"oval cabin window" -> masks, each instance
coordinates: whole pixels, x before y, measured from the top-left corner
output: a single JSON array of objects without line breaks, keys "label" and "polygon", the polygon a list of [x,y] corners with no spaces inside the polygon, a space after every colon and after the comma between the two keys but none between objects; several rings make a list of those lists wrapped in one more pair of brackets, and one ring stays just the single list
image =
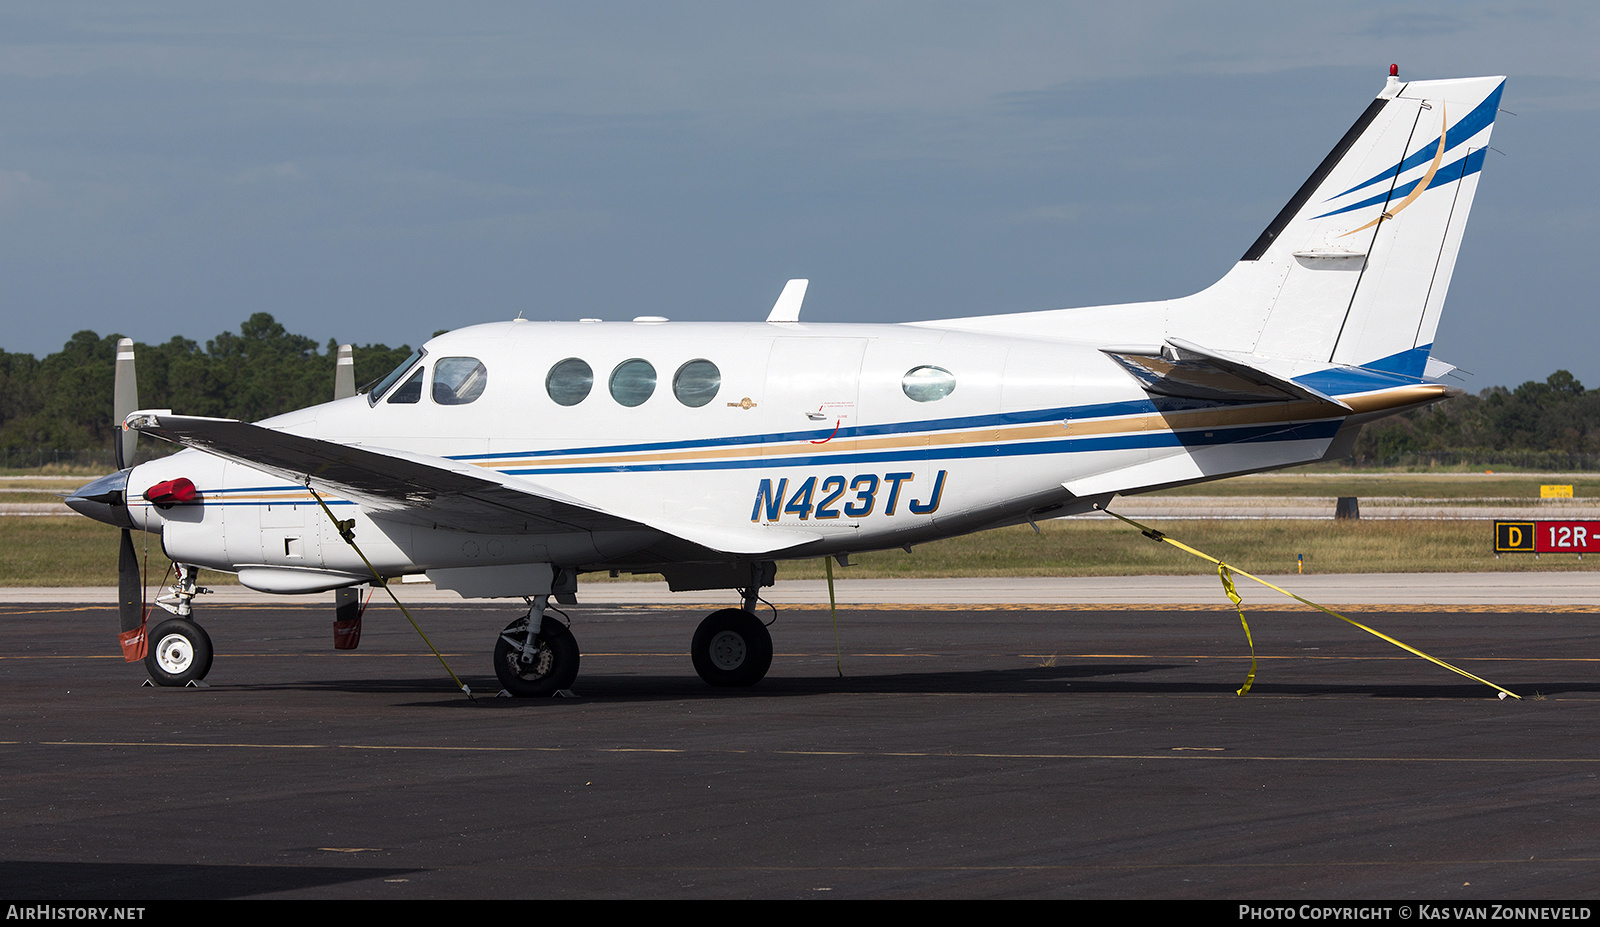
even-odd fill
[{"label": "oval cabin window", "polygon": [[918,402],[929,402],[941,399],[951,394],[956,386],[955,377],[947,370],[934,366],[919,366],[907,372],[902,379],[902,391],[911,399]]},{"label": "oval cabin window", "polygon": [[623,362],[614,369],[610,377],[609,388],[612,396],[618,403],[626,407],[638,407],[650,398],[656,388],[656,371],[650,363],[642,359],[634,358]]},{"label": "oval cabin window", "polygon": [[713,362],[703,359],[696,359],[688,362],[678,369],[673,380],[674,395],[682,405],[690,407],[703,407],[714,399],[720,388],[720,371]]},{"label": "oval cabin window", "polygon": [[574,406],[584,400],[591,392],[594,380],[592,368],[583,360],[576,358],[567,358],[554,365],[547,376],[546,383],[547,393],[553,401],[562,406]]}]

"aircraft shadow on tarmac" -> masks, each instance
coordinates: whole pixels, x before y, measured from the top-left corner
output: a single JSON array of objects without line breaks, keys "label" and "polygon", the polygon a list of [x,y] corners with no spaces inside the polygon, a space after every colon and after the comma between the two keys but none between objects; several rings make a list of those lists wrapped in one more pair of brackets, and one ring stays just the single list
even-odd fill
[{"label": "aircraft shadow on tarmac", "polygon": [[[643,674],[588,674],[580,679],[571,699],[496,699],[497,685],[488,677],[465,677],[477,702],[503,707],[551,706],[570,701],[672,701],[738,698],[774,699],[834,694],[889,694],[1232,695],[1243,681],[1243,671],[1198,679],[1120,678],[1174,670],[1193,670],[1192,665],[1176,663],[1090,663],[946,672],[850,673],[847,661],[846,675],[772,676],[751,688],[711,688],[692,676]],[[1480,684],[1443,678],[1437,681],[1297,682],[1280,668],[1273,678],[1258,678],[1250,693],[1259,696],[1359,696],[1379,698],[1456,699],[1495,698],[1496,692]],[[436,698],[402,703],[420,707],[473,705],[436,676],[382,679],[345,679],[227,686],[238,691],[275,691],[437,694]],[[1528,682],[1513,678],[1496,680],[1525,697],[1600,692],[1600,683],[1571,681]]]},{"label": "aircraft shadow on tarmac", "polygon": [[297,891],[384,878],[404,877],[424,870],[410,868],[308,866],[239,866],[194,864],[108,863],[0,860],[0,892],[12,898],[54,899],[115,898],[118,902],[180,898],[204,900],[242,898],[280,892]]}]

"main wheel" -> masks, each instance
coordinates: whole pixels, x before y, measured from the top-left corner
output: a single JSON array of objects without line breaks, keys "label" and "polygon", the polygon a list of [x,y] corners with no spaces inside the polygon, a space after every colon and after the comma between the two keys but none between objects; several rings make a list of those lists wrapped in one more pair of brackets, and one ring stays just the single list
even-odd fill
[{"label": "main wheel", "polygon": [[773,657],[772,641],[768,630],[754,614],[744,610],[731,608],[714,612],[701,622],[693,638],[691,654],[696,671],[707,684],[720,687],[749,686],[760,681],[767,673]]},{"label": "main wheel", "polygon": [[576,679],[579,670],[580,652],[575,638],[565,625],[550,618],[544,618],[529,661],[523,659],[522,646],[528,630],[528,619],[524,617],[508,625],[501,634],[494,649],[494,664],[497,677],[507,692],[518,697],[548,697],[560,690],[570,688]]},{"label": "main wheel", "polygon": [[213,658],[212,644],[206,632],[194,622],[180,618],[173,618],[162,622],[149,632],[147,651],[144,662],[151,680],[159,686],[182,686],[192,681],[201,680],[208,674]]}]

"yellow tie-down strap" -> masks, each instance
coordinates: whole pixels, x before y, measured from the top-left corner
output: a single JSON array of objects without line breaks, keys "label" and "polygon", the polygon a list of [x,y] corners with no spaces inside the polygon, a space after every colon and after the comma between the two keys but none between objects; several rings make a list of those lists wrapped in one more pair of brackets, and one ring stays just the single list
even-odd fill
[{"label": "yellow tie-down strap", "polygon": [[1238,611],[1251,649],[1252,660],[1250,673],[1245,683],[1236,693],[1242,696],[1248,692],[1255,679],[1256,661],[1249,628],[1245,621],[1240,598],[1232,582],[1231,573],[1245,577],[1369,633],[1406,651],[1451,671],[1497,690],[1502,698],[1522,698],[1515,693],[1498,685],[1423,652],[1383,633],[1222,561],[1194,548],[1172,539],[1159,530],[1148,527],[1107,509],[1101,508],[1106,513],[1134,527],[1153,540],[1171,545],[1216,565],[1225,592]]},{"label": "yellow tie-down strap", "polygon": [[358,555],[374,577],[373,585],[383,587],[419,635],[429,647],[458,688],[474,701],[469,686],[460,680],[408,610],[400,601],[388,584],[386,578],[375,568],[356,543],[354,537],[355,519],[339,520],[307,480],[306,488],[333,524],[339,535]]}]

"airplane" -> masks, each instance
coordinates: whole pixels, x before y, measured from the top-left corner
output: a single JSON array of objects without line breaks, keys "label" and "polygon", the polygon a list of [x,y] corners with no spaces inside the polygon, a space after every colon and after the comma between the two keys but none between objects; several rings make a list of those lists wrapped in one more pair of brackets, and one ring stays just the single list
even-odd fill
[{"label": "airplane", "polygon": [[[233,573],[248,588],[287,595],[346,590],[340,613],[349,625],[351,588],[417,573],[466,597],[524,598],[528,612],[499,633],[494,648],[495,675],[511,696],[544,697],[572,687],[581,657],[573,631],[550,606],[573,601],[578,575],[599,571],[664,575],[671,590],[737,590],[743,605],[707,615],[692,637],[695,671],[712,686],[753,686],[770,669],[772,635],[756,613],[780,559],[847,556],[1095,510],[1115,497],[1347,456],[1364,424],[1461,393],[1439,379],[1454,369],[1430,354],[1505,81],[1503,77],[1403,82],[1393,66],[1385,86],[1296,193],[1220,281],[1193,295],[1161,301],[888,324],[825,324],[800,321],[807,280],[790,280],[764,322],[514,321],[466,326],[433,338],[382,379],[357,394],[347,375],[335,401],[253,423],[137,408],[131,341],[118,367],[119,471],[82,487],[66,501],[78,512],[121,528],[122,630],[156,684],[178,686],[206,677],[213,647],[193,615],[199,568]],[[174,616],[146,629],[132,530],[154,533],[179,574],[159,604]],[[185,446],[176,454],[128,467],[140,433]]]}]

